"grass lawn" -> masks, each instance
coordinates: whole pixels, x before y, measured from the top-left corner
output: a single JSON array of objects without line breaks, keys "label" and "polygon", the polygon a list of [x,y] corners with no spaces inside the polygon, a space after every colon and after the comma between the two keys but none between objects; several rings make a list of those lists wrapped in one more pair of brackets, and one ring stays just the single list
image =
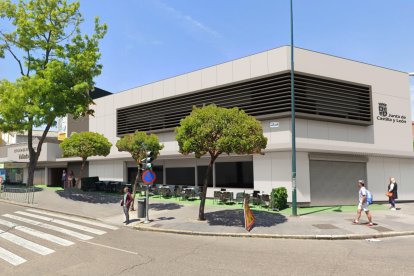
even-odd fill
[{"label": "grass lawn", "polygon": [[64,189],[60,187],[56,187],[48,186],[44,184],[39,184],[41,185],[35,185],[36,188],[38,188],[52,190],[59,191]]},{"label": "grass lawn", "polygon": [[[349,213],[356,212],[357,205],[340,205],[336,206],[332,206],[310,207],[298,207],[298,214],[302,216],[314,213],[338,213],[345,212]],[[166,202],[177,203],[185,205],[199,205],[201,200],[180,200],[174,197],[168,198],[163,198],[159,196],[151,196],[154,200],[162,202]],[[206,206],[221,208],[236,209],[242,209],[242,204],[237,203],[231,204],[218,204],[217,202],[213,202],[213,199],[206,199]],[[257,206],[250,205],[250,208],[255,211],[267,212],[272,213],[279,213],[285,215],[291,215],[292,211],[291,208],[284,209],[278,212],[279,211],[266,210],[268,209]],[[381,204],[373,204],[369,206],[370,210],[387,210],[389,206]],[[141,195],[137,194],[137,197],[142,197]]]}]

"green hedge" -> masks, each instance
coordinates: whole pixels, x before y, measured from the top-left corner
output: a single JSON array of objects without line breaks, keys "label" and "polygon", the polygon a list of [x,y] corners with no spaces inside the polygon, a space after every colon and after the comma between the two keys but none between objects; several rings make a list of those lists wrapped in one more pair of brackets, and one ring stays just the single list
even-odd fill
[{"label": "green hedge", "polygon": [[272,189],[271,196],[271,206],[273,210],[282,210],[288,207],[287,202],[288,195],[285,187],[280,187]]}]

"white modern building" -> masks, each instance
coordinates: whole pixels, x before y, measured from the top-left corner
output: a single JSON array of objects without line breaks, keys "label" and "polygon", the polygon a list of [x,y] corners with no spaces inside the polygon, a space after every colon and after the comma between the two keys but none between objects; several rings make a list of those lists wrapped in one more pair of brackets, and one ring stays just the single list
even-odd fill
[{"label": "white modern building", "polygon": [[[407,73],[302,49],[295,48],[295,71],[297,158],[297,190],[299,203],[316,205],[354,203],[357,179],[365,179],[376,200],[386,200],[385,193],[388,177],[395,177],[399,185],[400,200],[414,200],[414,158],[411,131],[409,77]],[[113,144],[124,135],[139,130],[156,133],[165,147],[156,162],[157,182],[167,184],[200,185],[209,158],[196,159],[192,156],[183,156],[179,153],[174,131],[180,120],[191,112],[192,106],[214,103],[221,107],[240,107],[261,121],[268,144],[264,155],[226,156],[219,158],[214,169],[213,186],[207,194],[211,197],[214,189],[224,188],[234,192],[255,190],[269,192],[273,187],[285,186],[290,193],[291,183],[290,58],[290,48],[286,46],[199,70],[96,99],[95,116],[89,120],[89,130],[103,133]],[[89,165],[89,175],[106,179],[131,182],[137,169],[129,154],[120,152],[113,146],[110,155],[104,158],[91,158]]]},{"label": "white modern building", "polygon": [[[156,162],[157,183],[180,185],[200,185],[208,162],[208,157],[197,159],[193,156],[183,156],[179,153],[174,131],[180,120],[190,113],[193,105],[202,106],[212,103],[224,107],[239,107],[260,120],[268,143],[263,155],[221,156],[216,162],[213,173],[213,187],[209,188],[208,196],[212,196],[214,190],[224,188],[234,192],[259,190],[269,194],[272,188],[283,186],[288,189],[290,201],[291,179],[290,59],[290,47],[285,46],[163,80],[96,99],[95,116],[89,118],[89,130],[104,134],[114,145],[109,156],[89,158],[89,176],[99,176],[101,180],[111,180],[132,182],[136,172],[135,164],[128,153],[118,151],[115,145],[117,140],[124,135],[139,130],[157,134],[160,140],[165,146]],[[356,183],[357,179],[365,179],[376,201],[386,200],[385,192],[389,177],[395,177],[399,185],[399,200],[414,200],[414,157],[411,131],[409,77],[407,73],[303,49],[295,48],[295,72],[297,164],[297,199],[299,204],[323,205],[355,203],[357,190]],[[78,159],[56,158],[56,163],[67,164]]]}]

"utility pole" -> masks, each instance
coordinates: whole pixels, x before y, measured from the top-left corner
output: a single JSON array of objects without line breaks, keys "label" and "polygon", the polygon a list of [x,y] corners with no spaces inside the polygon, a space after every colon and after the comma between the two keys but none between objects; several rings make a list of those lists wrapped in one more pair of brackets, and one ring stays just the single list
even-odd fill
[{"label": "utility pole", "polygon": [[293,32],[293,0],[290,0],[290,16],[291,38],[291,95],[291,121],[292,157],[292,216],[297,216],[297,207],[296,186],[296,144],[295,121],[295,101],[294,78],[294,42],[293,37],[294,39]]}]

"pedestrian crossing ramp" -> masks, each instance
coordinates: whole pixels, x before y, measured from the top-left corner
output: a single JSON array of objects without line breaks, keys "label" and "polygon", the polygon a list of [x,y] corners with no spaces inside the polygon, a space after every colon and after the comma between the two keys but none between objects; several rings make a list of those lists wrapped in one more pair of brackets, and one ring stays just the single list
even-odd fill
[{"label": "pedestrian crossing ramp", "polygon": [[24,211],[17,211],[11,214],[3,214],[0,218],[0,264],[5,262],[11,265],[16,266],[27,262],[27,258],[18,255],[13,249],[22,252],[27,251],[44,256],[54,253],[55,249],[49,248],[51,244],[58,248],[74,245],[78,241],[86,241],[105,234],[109,231],[116,231],[118,227],[92,220],[53,212],[34,209],[27,209]]}]

